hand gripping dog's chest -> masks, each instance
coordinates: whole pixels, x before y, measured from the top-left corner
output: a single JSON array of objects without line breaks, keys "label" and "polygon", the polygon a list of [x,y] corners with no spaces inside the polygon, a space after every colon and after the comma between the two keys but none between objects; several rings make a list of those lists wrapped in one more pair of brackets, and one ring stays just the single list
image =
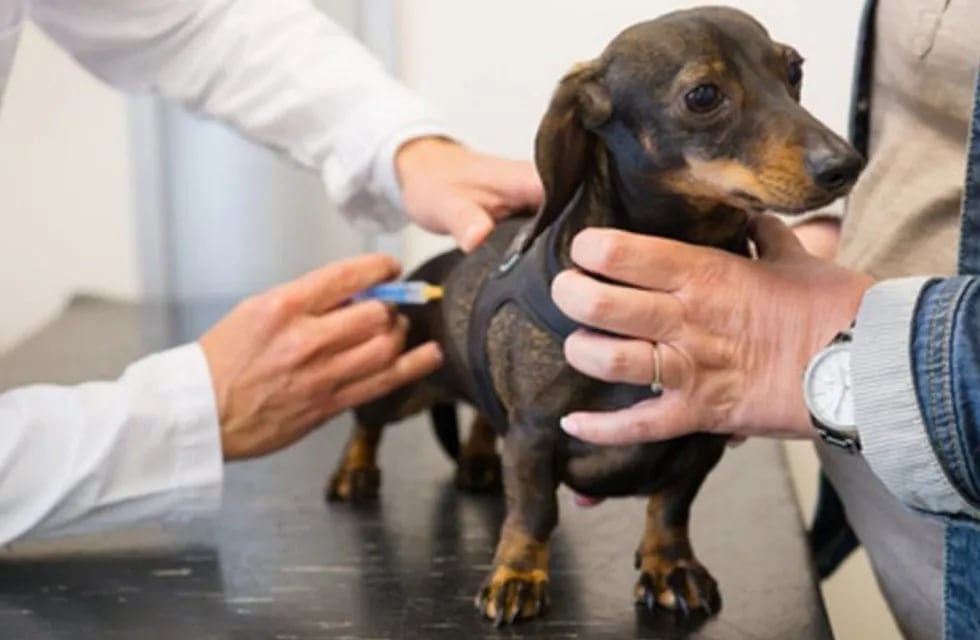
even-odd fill
[{"label": "hand gripping dog's chest", "polygon": [[501,262],[485,280],[471,309],[467,335],[467,357],[474,381],[474,399],[483,414],[499,434],[505,434],[508,422],[506,411],[494,387],[487,350],[487,341],[490,324],[495,314],[506,304],[512,303],[526,313],[531,321],[562,341],[580,326],[559,310],[552,300],[550,290],[551,282],[562,268],[558,256],[559,224],[553,224],[542,234],[534,238],[529,247],[525,249],[529,234],[535,233],[533,219],[520,230]]}]

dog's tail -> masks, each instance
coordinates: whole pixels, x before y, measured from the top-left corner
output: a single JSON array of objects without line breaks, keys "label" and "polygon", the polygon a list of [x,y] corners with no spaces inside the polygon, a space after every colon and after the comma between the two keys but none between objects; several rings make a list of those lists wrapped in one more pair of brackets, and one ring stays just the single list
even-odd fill
[{"label": "dog's tail", "polygon": [[460,438],[456,405],[452,403],[437,403],[430,408],[430,415],[436,438],[445,453],[453,460],[457,460],[460,453]]}]

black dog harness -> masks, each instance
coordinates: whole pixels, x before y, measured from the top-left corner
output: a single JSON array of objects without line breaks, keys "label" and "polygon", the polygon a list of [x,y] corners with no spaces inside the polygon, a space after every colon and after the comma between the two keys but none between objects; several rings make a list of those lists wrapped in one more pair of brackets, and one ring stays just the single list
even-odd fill
[{"label": "black dog harness", "polygon": [[534,237],[538,220],[533,220],[521,228],[501,262],[485,281],[478,293],[470,314],[467,337],[467,355],[475,383],[474,398],[480,410],[499,434],[505,433],[508,422],[506,412],[494,388],[487,351],[487,339],[491,320],[498,310],[507,303],[513,303],[528,315],[533,322],[562,341],[579,326],[559,310],[552,300],[550,290],[552,280],[562,269],[558,256],[561,218],[576,204],[577,196],[544,232]]}]

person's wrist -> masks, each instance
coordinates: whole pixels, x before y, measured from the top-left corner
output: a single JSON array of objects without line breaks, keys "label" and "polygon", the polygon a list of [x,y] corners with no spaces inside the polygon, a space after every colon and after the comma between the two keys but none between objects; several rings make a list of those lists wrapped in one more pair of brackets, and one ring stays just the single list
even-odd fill
[{"label": "person's wrist", "polygon": [[[865,294],[874,284],[875,280],[869,276],[859,272],[841,269],[843,276],[841,286],[832,288],[836,302],[828,300],[824,306],[826,315],[803,363],[801,371],[805,373],[817,357],[832,347],[841,335],[849,334],[853,326]],[[805,375],[801,375],[799,387],[805,416],[803,424],[799,425],[802,433],[813,439],[820,435],[810,410],[806,402]]]},{"label": "person's wrist", "polygon": [[[743,410],[738,413],[736,422],[749,430],[759,429],[761,433],[773,436],[815,440],[818,436],[805,401],[803,382],[804,373],[814,357],[829,345],[836,335],[850,327],[856,317],[865,292],[874,284],[874,280],[866,275],[824,263],[833,271],[816,296],[809,290],[800,290],[806,301],[799,299],[796,304],[806,313],[794,323],[804,331],[797,334],[796,349],[789,348],[785,342],[780,342],[775,353],[769,354],[777,364],[766,368],[766,374],[751,384],[752,392]],[[779,403],[773,404],[773,389],[783,389],[777,395]]]},{"label": "person's wrist", "polygon": [[840,268],[842,273],[842,282],[840,286],[834,288],[834,299],[828,300],[824,307],[827,316],[822,325],[816,348],[810,355],[807,361],[828,345],[838,334],[849,329],[854,322],[866,293],[875,283],[874,278],[863,273]]},{"label": "person's wrist", "polygon": [[425,170],[433,156],[438,156],[455,149],[461,148],[458,142],[444,136],[426,135],[409,139],[400,145],[395,152],[394,159],[395,172],[398,183],[404,189],[406,182],[410,181],[417,170]]}]

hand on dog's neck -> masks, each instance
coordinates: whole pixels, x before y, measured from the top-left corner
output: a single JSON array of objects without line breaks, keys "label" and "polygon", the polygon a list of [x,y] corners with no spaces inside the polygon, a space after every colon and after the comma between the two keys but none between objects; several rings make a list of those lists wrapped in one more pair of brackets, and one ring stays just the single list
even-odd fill
[{"label": "hand on dog's neck", "polygon": [[694,244],[716,247],[739,253],[746,252],[746,232],[749,216],[745,211],[722,203],[695,200],[668,192],[654,180],[640,176],[623,176],[618,173],[605,150],[596,153],[596,158],[583,186],[583,192],[576,205],[554,223],[560,225],[559,254],[564,266],[571,265],[570,246],[575,234],[588,227],[611,227],[642,234],[663,237]]}]

